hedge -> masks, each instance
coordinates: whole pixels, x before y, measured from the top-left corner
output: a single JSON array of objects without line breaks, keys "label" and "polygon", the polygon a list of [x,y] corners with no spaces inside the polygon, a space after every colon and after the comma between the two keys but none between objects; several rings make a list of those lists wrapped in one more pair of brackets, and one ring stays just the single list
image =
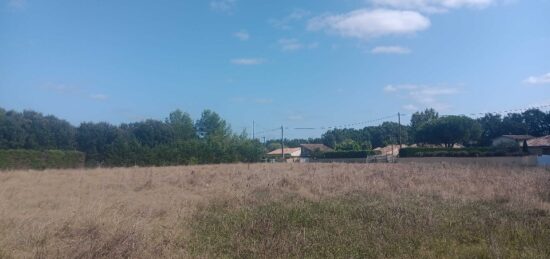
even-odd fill
[{"label": "hedge", "polygon": [[41,170],[51,168],[61,169],[66,168],[80,168],[84,166],[85,158],[85,154],[81,152],[75,151],[47,150],[43,151],[31,150],[0,150],[0,170],[13,169],[36,169]]},{"label": "hedge", "polygon": [[339,158],[365,158],[368,156],[377,154],[374,151],[370,150],[364,150],[362,151],[342,151],[328,152],[324,153],[319,157],[317,158],[328,158],[332,159]]},{"label": "hedge", "polygon": [[509,149],[486,147],[472,147],[470,148],[461,148],[457,149],[447,148],[404,148],[400,149],[399,156],[402,157],[482,157],[515,156],[521,156],[526,154],[516,149]]}]

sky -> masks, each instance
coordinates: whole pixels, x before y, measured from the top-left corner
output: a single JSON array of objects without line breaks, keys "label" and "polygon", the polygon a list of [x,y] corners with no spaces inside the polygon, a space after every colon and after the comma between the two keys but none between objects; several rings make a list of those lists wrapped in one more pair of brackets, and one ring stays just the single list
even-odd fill
[{"label": "sky", "polygon": [[363,127],[380,123],[379,118],[397,122],[397,113],[404,114],[402,121],[407,124],[413,112],[432,107],[442,114],[475,114],[550,105],[550,0],[284,0],[270,1],[236,0],[150,1],[0,0],[0,107],[20,111],[29,109],[63,118],[75,125],[85,121],[105,121],[115,124],[139,121],[151,118],[163,120],[172,110],[181,109],[197,120],[204,109],[214,110],[230,123],[236,133],[245,130],[251,135],[253,120],[257,137],[276,138],[281,134],[273,129],[284,125],[286,138],[318,137],[330,127]]}]

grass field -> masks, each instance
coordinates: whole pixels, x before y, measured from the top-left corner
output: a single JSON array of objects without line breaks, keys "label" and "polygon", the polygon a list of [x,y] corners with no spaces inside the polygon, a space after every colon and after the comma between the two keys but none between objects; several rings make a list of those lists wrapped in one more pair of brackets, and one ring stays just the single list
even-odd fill
[{"label": "grass field", "polygon": [[550,258],[550,171],[540,168],[479,166],[435,164],[256,164],[252,165],[223,165],[153,168],[26,171],[0,172],[0,258],[133,258],[180,257],[299,258],[335,257],[344,258],[473,258]]}]

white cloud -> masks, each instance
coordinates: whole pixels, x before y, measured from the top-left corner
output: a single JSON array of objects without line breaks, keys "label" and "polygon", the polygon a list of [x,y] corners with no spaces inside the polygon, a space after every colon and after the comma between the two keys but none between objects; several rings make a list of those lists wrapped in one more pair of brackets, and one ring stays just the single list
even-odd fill
[{"label": "white cloud", "polygon": [[402,90],[415,90],[419,88],[421,86],[409,84],[404,84],[402,85],[388,85],[384,87],[384,91],[387,92],[396,92]]},{"label": "white cloud", "polygon": [[550,84],[550,73],[548,73],[543,75],[537,76],[531,76],[524,80],[524,83],[531,84]]},{"label": "white cloud", "polygon": [[274,27],[278,29],[287,30],[292,29],[294,23],[303,19],[311,15],[312,14],[308,11],[300,9],[297,9],[293,11],[288,15],[282,18],[278,19],[270,19],[268,22]]},{"label": "white cloud", "polygon": [[211,1],[210,4],[209,3],[211,9],[216,11],[229,13],[232,12],[235,7],[237,1],[235,0],[214,0],[216,1]]},{"label": "white cloud", "polygon": [[398,90],[395,86],[391,85],[388,85],[384,87],[384,91],[387,92],[396,92]]},{"label": "white cloud", "polygon": [[96,100],[101,101],[107,100],[109,97],[107,95],[103,94],[91,94],[89,97],[92,99]]},{"label": "white cloud", "polygon": [[302,43],[299,40],[295,39],[288,39],[284,38],[286,39],[280,39],[278,42],[281,47],[282,50],[285,51],[289,51],[302,49],[304,47]]},{"label": "white cloud", "polygon": [[236,38],[237,38],[242,41],[246,41],[250,39],[250,34],[247,32],[243,30],[240,31],[233,34]]},{"label": "white cloud", "polygon": [[345,37],[358,38],[364,40],[382,36],[393,35],[401,35],[412,34],[429,28],[431,24],[429,19],[418,12],[412,11],[403,11],[384,9],[376,9],[372,10],[366,9],[360,9],[348,13],[335,15],[325,15],[316,17],[310,20],[308,24],[308,29],[314,31],[324,30],[330,33],[335,33]]},{"label": "white cloud", "polygon": [[371,50],[371,53],[376,54],[407,54],[411,52],[409,48],[398,46],[377,46]]},{"label": "white cloud", "polygon": [[286,51],[294,51],[302,49],[313,49],[318,48],[319,44],[318,42],[314,42],[306,44],[307,43],[303,43],[299,40],[294,38],[283,38],[278,41],[278,43],[281,48],[281,50]]},{"label": "white cloud", "polygon": [[383,88],[384,91],[393,94],[397,95],[401,97],[409,102],[413,102],[402,107],[408,110],[418,110],[419,107],[432,108],[439,110],[444,110],[451,107],[441,99],[445,96],[452,96],[458,94],[459,92],[457,88],[449,87],[439,87],[419,85],[409,84],[403,85],[388,85]]},{"label": "white cloud", "polygon": [[258,58],[239,58],[231,60],[231,63],[238,65],[259,65],[265,62],[263,61],[265,60]]},{"label": "white cloud", "polygon": [[371,0],[372,4],[379,6],[411,10],[417,10],[430,13],[443,12],[447,11],[450,9],[464,8],[463,7],[480,9],[485,8],[497,2],[497,0]]}]

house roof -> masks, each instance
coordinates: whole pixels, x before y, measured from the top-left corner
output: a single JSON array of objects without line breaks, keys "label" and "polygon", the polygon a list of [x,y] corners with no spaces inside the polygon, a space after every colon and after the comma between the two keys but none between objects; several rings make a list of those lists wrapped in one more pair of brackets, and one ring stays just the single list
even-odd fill
[{"label": "house roof", "polygon": [[301,144],[300,146],[303,148],[308,150],[312,152],[317,150],[317,149],[321,152],[328,152],[333,151],[331,148],[323,144]]},{"label": "house roof", "polygon": [[[284,154],[287,155],[291,155],[293,153],[301,151],[301,148],[284,148]],[[272,151],[268,153],[266,154],[268,155],[281,155],[282,151],[281,149],[277,149]],[[299,154],[298,155],[299,157]]]},{"label": "house roof", "polygon": [[522,141],[532,139],[535,137],[528,135],[503,135],[502,137],[508,138],[518,141]]},{"label": "house roof", "polygon": [[550,147],[550,135],[546,135],[548,136],[538,137],[540,138],[534,138],[527,141],[527,145],[530,147]]}]

